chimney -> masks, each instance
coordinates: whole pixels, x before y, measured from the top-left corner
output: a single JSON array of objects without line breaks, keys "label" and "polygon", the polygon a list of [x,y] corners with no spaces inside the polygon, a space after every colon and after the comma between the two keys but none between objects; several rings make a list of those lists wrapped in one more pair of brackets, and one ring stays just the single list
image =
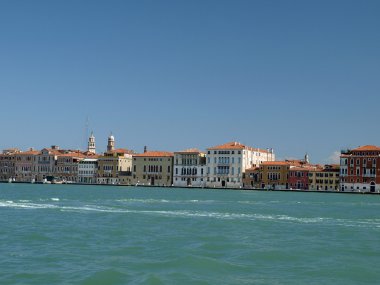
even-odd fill
[{"label": "chimney", "polygon": [[147,151],[147,146],[144,146],[144,153],[148,152]]},{"label": "chimney", "polygon": [[55,145],[53,145],[50,147],[54,150],[59,150],[59,146]]}]

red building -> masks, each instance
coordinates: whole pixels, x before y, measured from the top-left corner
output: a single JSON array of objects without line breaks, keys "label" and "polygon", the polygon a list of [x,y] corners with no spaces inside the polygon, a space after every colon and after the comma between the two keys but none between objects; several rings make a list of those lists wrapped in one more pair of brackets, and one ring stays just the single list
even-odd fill
[{"label": "red building", "polygon": [[303,166],[299,167],[296,167],[290,168],[289,173],[288,184],[290,188],[291,189],[308,190],[309,188],[309,174],[310,170],[315,169],[315,167],[309,166]]},{"label": "red building", "polygon": [[340,161],[340,190],[350,192],[380,192],[380,147],[371,145],[367,145],[351,150],[346,150],[341,152]]}]

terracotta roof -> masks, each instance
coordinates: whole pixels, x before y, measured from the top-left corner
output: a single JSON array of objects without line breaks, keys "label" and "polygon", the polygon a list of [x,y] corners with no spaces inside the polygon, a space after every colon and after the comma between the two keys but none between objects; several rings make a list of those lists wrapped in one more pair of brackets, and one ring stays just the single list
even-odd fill
[{"label": "terracotta roof", "polygon": [[134,157],[169,157],[174,156],[174,153],[170,152],[160,151],[147,151],[147,152],[139,154],[133,154]]},{"label": "terracotta roof", "polygon": [[357,148],[352,150],[353,151],[380,151],[380,147],[372,145],[364,145],[366,146],[361,146]]},{"label": "terracotta roof", "polygon": [[238,142],[229,142],[222,145],[215,146],[207,149],[208,150],[243,150],[245,149],[253,151],[268,153],[268,151],[262,149],[250,147],[245,145]]},{"label": "terracotta roof", "polygon": [[40,151],[33,150],[31,151],[26,151],[19,153],[16,154],[18,155],[36,155],[40,154]]},{"label": "terracotta roof", "polygon": [[293,164],[287,161],[265,161],[261,163],[263,164],[261,165],[268,165],[272,166],[273,164],[273,166],[284,165],[289,165]]},{"label": "terracotta roof", "polygon": [[72,157],[81,158],[85,158],[86,156],[84,154],[76,152],[73,152],[69,153],[59,154],[58,157]]}]

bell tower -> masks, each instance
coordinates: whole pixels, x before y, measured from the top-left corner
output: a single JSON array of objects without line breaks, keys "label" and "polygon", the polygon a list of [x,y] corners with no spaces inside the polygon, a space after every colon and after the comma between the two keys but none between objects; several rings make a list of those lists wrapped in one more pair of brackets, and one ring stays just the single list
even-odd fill
[{"label": "bell tower", "polygon": [[107,152],[110,152],[114,150],[115,148],[115,139],[113,135],[112,136],[112,132],[111,134],[108,138]]},{"label": "bell tower", "polygon": [[91,132],[91,136],[89,137],[88,144],[88,149],[87,147],[88,152],[93,153],[95,154],[96,152],[96,148],[95,137],[93,133],[94,132]]}]

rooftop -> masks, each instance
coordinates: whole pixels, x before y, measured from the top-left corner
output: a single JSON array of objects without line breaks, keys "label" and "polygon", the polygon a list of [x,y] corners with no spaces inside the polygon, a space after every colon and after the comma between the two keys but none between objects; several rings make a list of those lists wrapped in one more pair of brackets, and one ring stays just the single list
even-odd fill
[{"label": "rooftop", "polygon": [[229,142],[227,143],[209,148],[206,150],[243,150],[245,149],[253,151],[269,153],[267,150],[265,150],[257,148],[250,147],[240,143],[241,142]]},{"label": "rooftop", "polygon": [[147,151],[147,152],[139,154],[133,154],[134,157],[170,157],[174,156],[174,153],[170,152],[160,151]]}]

